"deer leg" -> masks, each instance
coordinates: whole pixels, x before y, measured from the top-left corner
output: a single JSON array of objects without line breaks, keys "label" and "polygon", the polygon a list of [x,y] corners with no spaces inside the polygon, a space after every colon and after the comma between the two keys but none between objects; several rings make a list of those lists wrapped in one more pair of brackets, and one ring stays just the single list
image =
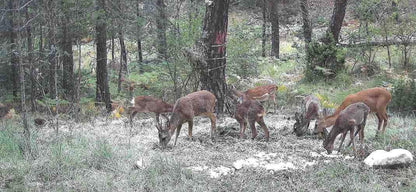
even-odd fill
[{"label": "deer leg", "polygon": [[244,137],[245,130],[246,124],[245,120],[241,121],[239,121],[240,127],[240,139],[243,139]]},{"label": "deer leg", "polygon": [[130,115],[130,124],[132,128],[133,126],[133,119],[134,117],[137,113],[137,111],[133,111]]},{"label": "deer leg", "polygon": [[381,115],[382,114],[376,113],[376,115],[378,119],[378,126],[376,136],[377,138],[379,134],[381,130],[380,130],[383,119]]},{"label": "deer leg", "polygon": [[[350,144],[352,141],[352,145],[354,156],[356,156],[355,144],[354,139],[354,128],[353,126],[350,130]],[[359,129],[361,128],[356,128]]]},{"label": "deer leg", "polygon": [[188,136],[191,141],[192,139],[192,134],[193,124],[193,120],[189,120],[191,121],[188,121]]},{"label": "deer leg", "polygon": [[255,125],[255,120],[253,119],[249,119],[249,123],[251,128],[252,135],[252,139],[256,138],[257,134],[256,128]]},{"label": "deer leg", "polygon": [[158,113],[156,113],[156,123],[160,123],[160,119],[159,118],[160,114]]},{"label": "deer leg", "polygon": [[267,143],[269,140],[269,132],[263,118],[261,117],[258,122],[262,128],[264,132],[266,141]]},{"label": "deer leg", "polygon": [[343,143],[346,136],[346,132],[342,133],[342,135],[341,141],[338,151],[339,154],[341,151],[341,147]]},{"label": "deer leg", "polygon": [[209,113],[206,115],[210,118],[211,122],[211,129],[210,136],[213,141],[215,140],[214,135],[215,135],[216,119],[215,115],[213,113]]},{"label": "deer leg", "polygon": [[174,144],[175,147],[176,145],[177,139],[179,135],[182,125],[182,123],[180,123],[176,130],[176,134]]},{"label": "deer leg", "polygon": [[384,112],[382,114],[383,120],[384,118],[382,133],[384,134],[386,126],[387,126],[388,118],[387,114],[386,113],[384,109]]}]

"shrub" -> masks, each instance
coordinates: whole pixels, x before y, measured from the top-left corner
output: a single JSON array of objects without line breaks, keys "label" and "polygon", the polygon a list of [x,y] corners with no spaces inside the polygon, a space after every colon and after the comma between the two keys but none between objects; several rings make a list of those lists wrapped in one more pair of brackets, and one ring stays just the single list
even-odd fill
[{"label": "shrub", "polygon": [[322,43],[315,41],[310,43],[307,52],[307,63],[305,73],[305,77],[307,81],[311,81],[318,80],[324,78],[333,78],[342,71],[346,68],[344,67],[346,51],[344,48],[337,47],[331,35],[327,34],[327,38],[330,43]]},{"label": "shrub", "polygon": [[402,78],[397,80],[396,80],[393,85],[392,98],[391,105],[390,103],[390,108],[397,110],[401,112],[411,112],[416,110],[416,84],[415,80],[410,79],[406,78]]}]

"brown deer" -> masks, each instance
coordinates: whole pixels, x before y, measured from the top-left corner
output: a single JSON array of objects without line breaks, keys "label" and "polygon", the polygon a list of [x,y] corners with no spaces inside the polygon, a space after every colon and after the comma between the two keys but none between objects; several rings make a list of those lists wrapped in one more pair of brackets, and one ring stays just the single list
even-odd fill
[{"label": "brown deer", "polygon": [[[354,138],[357,133],[364,133],[363,132],[366,122],[367,116],[370,111],[370,109],[367,105],[362,102],[358,102],[350,105],[340,112],[332,129],[329,134],[326,138],[323,143],[324,148],[326,149],[328,154],[332,153],[334,141],[337,136],[342,132],[341,142],[338,151],[339,153],[342,145],[348,131],[350,131],[350,143],[347,145],[349,146],[353,143],[353,150],[355,155],[355,149]],[[362,144],[364,141],[364,135],[360,134],[360,139]],[[354,134],[354,129],[357,128],[355,135]]]},{"label": "brown deer", "polygon": [[132,121],[135,115],[139,112],[152,112],[156,114],[156,122],[159,123],[159,117],[161,113],[167,120],[168,118],[162,113],[167,113],[172,112],[173,108],[173,106],[159,99],[153,97],[147,96],[136,96],[132,101],[133,107],[129,107],[130,120],[130,124],[132,125]]},{"label": "brown deer", "polygon": [[216,118],[214,114],[214,109],[216,101],[216,97],[208,91],[203,90],[192,93],[178,99],[175,104],[167,126],[162,128],[161,124],[157,124],[157,128],[159,133],[159,142],[163,149],[165,148],[176,130],[176,135],[174,143],[174,146],[176,146],[176,142],[180,132],[183,123],[188,122],[188,135],[191,140],[192,138],[193,118],[196,116],[206,116],[210,118],[211,122],[211,128],[210,137],[214,140],[215,129],[216,125]]},{"label": "brown deer", "polygon": [[[359,102],[363,102],[370,108],[371,112],[375,112],[378,119],[378,131],[376,135],[377,136],[379,132],[384,133],[388,121],[388,117],[386,111],[386,105],[390,102],[391,98],[391,94],[384,88],[377,87],[368,89],[346,96],[340,107],[339,106],[336,110],[332,115],[321,118],[316,122],[315,130],[314,132],[319,134],[323,133],[323,130],[328,127],[334,125],[335,122],[340,112],[344,109],[351,104]],[[380,129],[383,123],[382,131]]]},{"label": "brown deer", "polygon": [[260,102],[265,101],[269,101],[269,100],[273,101],[274,107],[274,112],[276,112],[276,104],[275,95],[277,90],[277,86],[272,84],[273,85],[268,85],[260,86],[249,89],[244,92],[242,92],[238,91],[233,88],[232,87],[231,92],[235,95],[240,98],[244,95],[243,99],[244,98],[252,100],[256,100]]},{"label": "brown deer", "polygon": [[266,141],[269,141],[269,132],[264,122],[263,116],[265,115],[265,112],[263,107],[258,101],[254,100],[246,100],[246,101],[236,105],[235,119],[239,122],[240,126],[240,138],[241,140],[244,136],[245,129],[247,126],[247,121],[249,122],[251,129],[252,135],[252,139],[254,139],[257,135],[256,127],[255,126],[255,122],[257,122],[262,128],[264,130]]},{"label": "brown deer", "polygon": [[294,125],[294,132],[295,132],[297,136],[302,136],[305,132],[305,127],[306,129],[309,127],[311,119],[312,120],[317,119],[320,117],[321,113],[321,108],[319,99],[312,95],[308,95],[303,99],[302,106],[303,113],[300,114],[296,112],[295,114],[295,118],[296,122]]}]

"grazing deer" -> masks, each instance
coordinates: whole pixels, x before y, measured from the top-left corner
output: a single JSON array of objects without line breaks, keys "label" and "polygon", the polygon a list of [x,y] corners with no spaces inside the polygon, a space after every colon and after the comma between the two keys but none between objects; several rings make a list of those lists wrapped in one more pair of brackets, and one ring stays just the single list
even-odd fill
[{"label": "grazing deer", "polygon": [[263,106],[257,101],[253,100],[247,100],[243,102],[236,105],[235,119],[239,122],[240,126],[240,138],[241,140],[244,136],[245,129],[247,126],[247,119],[249,123],[251,128],[252,135],[252,139],[254,139],[257,135],[256,127],[255,126],[255,122],[257,122],[262,128],[264,130],[266,141],[269,141],[269,132],[264,122],[263,115],[264,117],[265,113]]},{"label": "grazing deer", "polygon": [[260,102],[265,101],[269,101],[269,100],[273,101],[274,107],[274,112],[276,112],[276,103],[275,96],[277,88],[277,86],[275,85],[263,85],[265,86],[260,86],[249,89],[247,91],[243,92],[238,91],[233,88],[232,87],[231,92],[235,95],[240,98],[242,97],[244,99],[256,100]]},{"label": "grazing deer", "polygon": [[203,90],[192,93],[178,99],[175,104],[167,126],[162,128],[161,124],[157,124],[157,128],[159,133],[159,142],[163,149],[165,148],[176,130],[176,135],[174,143],[174,146],[176,146],[176,142],[180,132],[183,123],[188,122],[188,135],[191,140],[192,138],[193,118],[196,116],[206,116],[210,118],[211,122],[211,129],[210,136],[214,141],[216,118],[214,114],[214,110],[216,99],[214,95],[208,91]]},{"label": "grazing deer", "polygon": [[[347,145],[349,146],[353,143],[353,150],[355,155],[355,147],[354,138],[357,133],[360,133],[360,139],[362,144],[364,141],[364,135],[362,134],[366,123],[367,116],[370,111],[370,109],[367,105],[362,102],[358,102],[350,105],[340,112],[332,129],[329,134],[326,138],[323,143],[324,148],[326,149],[328,154],[332,153],[334,141],[337,136],[341,133],[343,134],[341,140],[341,141],[338,151],[339,153],[342,145],[348,131],[350,131],[350,143]],[[354,129],[357,128],[355,135],[354,134]]]},{"label": "grazing deer", "polygon": [[320,116],[321,112],[321,108],[319,99],[312,95],[308,95],[303,99],[302,104],[302,108],[303,112],[304,113],[300,114],[296,112],[295,114],[295,118],[296,122],[294,125],[294,132],[295,132],[297,136],[302,136],[305,132],[305,128],[308,129],[311,120],[318,119]]},{"label": "grazing deer", "polygon": [[[316,122],[315,131],[313,132],[321,134],[326,127],[333,126],[340,112],[344,109],[351,104],[359,102],[363,102],[370,108],[371,112],[375,112],[378,119],[378,131],[376,135],[380,132],[384,133],[388,121],[388,117],[386,111],[386,105],[390,102],[391,98],[391,94],[387,90],[383,88],[375,87],[377,88],[372,88],[368,89],[346,96],[340,107],[339,106],[336,110],[332,115],[321,118]],[[381,129],[382,124],[383,124],[383,128]]]},{"label": "grazing deer", "polygon": [[156,121],[158,124],[160,114],[166,118],[167,120],[168,118],[162,113],[165,113],[172,112],[173,108],[173,106],[159,99],[148,96],[136,96],[132,101],[133,107],[129,107],[130,120],[131,126],[132,124],[132,120],[137,113],[140,112],[152,112],[156,114]]}]

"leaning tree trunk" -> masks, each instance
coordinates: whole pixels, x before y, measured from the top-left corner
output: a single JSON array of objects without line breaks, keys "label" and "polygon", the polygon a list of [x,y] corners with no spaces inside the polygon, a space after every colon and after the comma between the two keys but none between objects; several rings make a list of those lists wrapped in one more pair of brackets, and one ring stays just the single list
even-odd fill
[{"label": "leaning tree trunk", "polygon": [[272,45],[271,56],[273,56],[277,58],[279,58],[279,42],[280,44],[279,35],[279,25],[278,14],[278,10],[277,6],[278,0],[269,0],[269,3],[270,11],[269,11],[272,28],[272,32],[271,39]]},{"label": "leaning tree trunk", "polygon": [[226,94],[226,83],[225,79],[226,61],[226,39],[228,23],[228,14],[229,0],[214,0],[210,1],[206,1],[206,9],[203,24],[202,36],[201,38],[203,45],[203,51],[207,66],[198,66],[201,67],[200,73],[202,88],[211,91],[216,96],[217,100],[216,108],[218,113],[222,113],[224,110],[224,105]]},{"label": "leaning tree trunk", "polygon": [[309,12],[308,1],[306,0],[301,0],[300,6],[301,8],[303,24],[303,30],[305,45],[305,50],[307,50],[308,46],[312,39],[312,28],[311,23],[309,17]]},{"label": "leaning tree trunk", "polygon": [[95,97],[102,99],[105,103],[107,111],[111,113],[111,105],[109,87],[108,83],[107,66],[107,54],[106,41],[107,37],[106,32],[106,22],[105,15],[100,13],[105,13],[105,0],[97,0],[97,12],[99,12],[96,23],[96,45],[97,53],[96,64],[97,62],[96,69],[96,73],[97,79],[96,83],[98,95]]},{"label": "leaning tree trunk", "polygon": [[17,34],[15,30],[14,22],[15,18],[15,10],[14,12],[15,6],[15,0],[9,0],[8,5],[9,9],[13,11],[9,11],[9,30],[10,50],[11,56],[10,54],[11,71],[11,75],[12,91],[14,99],[18,99],[17,95],[18,89],[18,58],[16,50],[17,46],[16,47],[17,41]]},{"label": "leaning tree trunk", "polygon": [[158,52],[158,58],[160,59],[167,60],[167,50],[166,33],[167,21],[166,14],[166,10],[164,0],[156,0],[156,7],[158,11],[158,14],[156,18],[157,35],[158,41],[158,48],[157,46]]},{"label": "leaning tree trunk", "polygon": [[330,25],[328,29],[328,31],[332,36],[334,40],[335,43],[338,43],[340,31],[341,31],[342,23],[344,18],[347,5],[347,0],[335,0],[333,12],[333,14],[331,18]]}]

